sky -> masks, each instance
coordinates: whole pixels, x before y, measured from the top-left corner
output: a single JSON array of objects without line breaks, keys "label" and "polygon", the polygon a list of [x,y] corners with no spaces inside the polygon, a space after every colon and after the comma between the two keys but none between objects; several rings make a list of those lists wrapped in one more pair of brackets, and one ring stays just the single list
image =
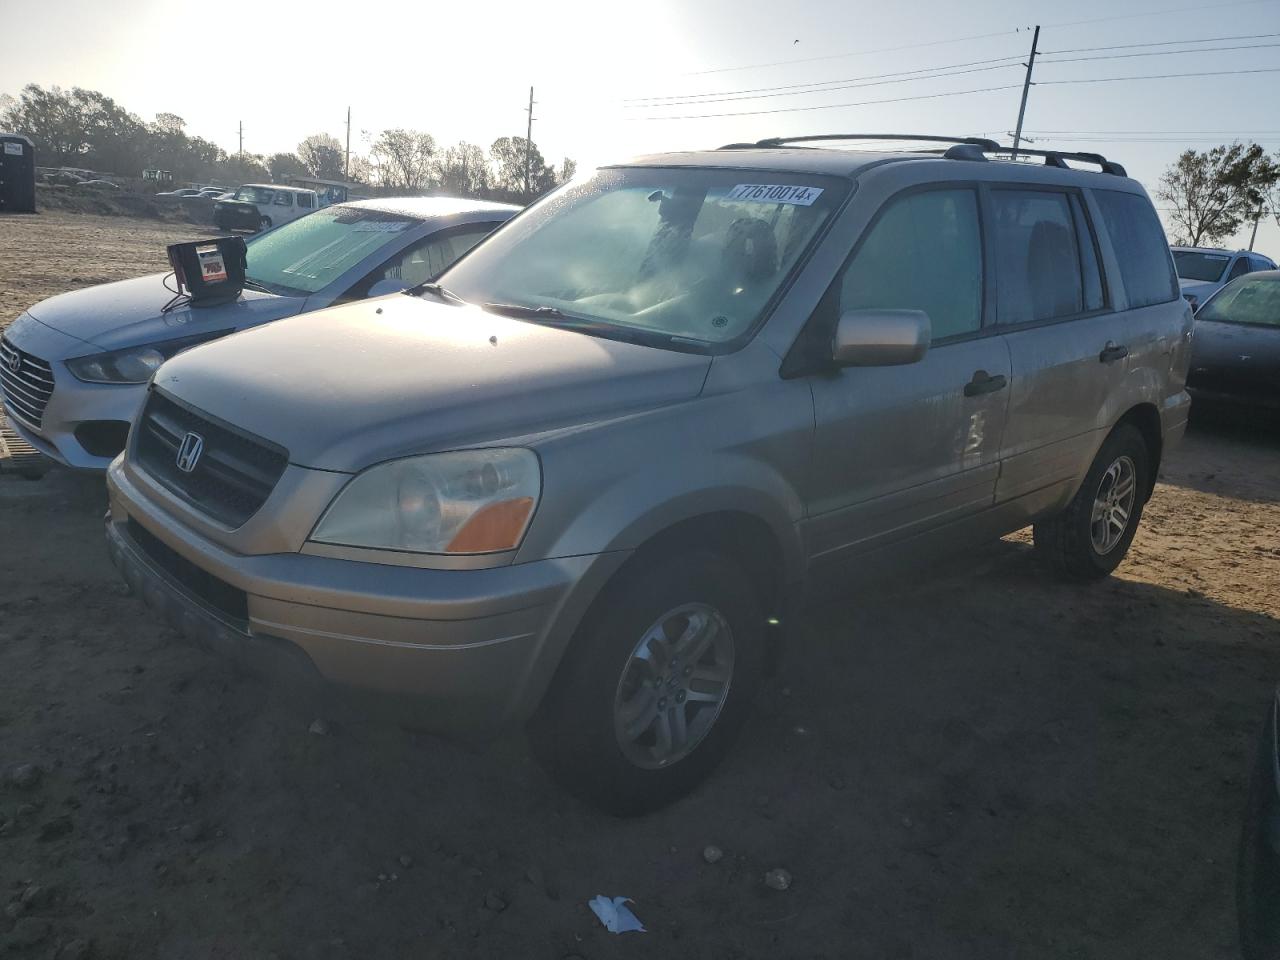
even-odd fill
[{"label": "sky", "polygon": [[[344,139],[347,106],[352,110],[352,149],[363,153],[369,136],[391,126],[428,130],[443,144],[464,140],[486,146],[499,136],[524,134],[530,85],[535,89],[533,139],[553,164],[568,155],[585,168],[643,153],[786,135],[839,132],[897,132],[987,135],[1007,142],[1015,125],[1033,25],[1041,25],[1039,54],[1023,126],[1037,146],[1104,152],[1153,190],[1161,173],[1183,149],[1242,139],[1280,151],[1280,0],[1155,0],[1004,3],[997,0],[914,0],[909,4],[862,0],[649,0],[625,4],[596,0],[377,3],[364,8],[347,0],[226,0],[204,5],[155,0],[0,0],[0,91],[16,95],[26,83],[99,89],[145,119],[170,111],[186,119],[188,131],[236,151],[242,122],[245,151],[264,154],[293,149],[304,136],[322,131]],[[1280,227],[1269,217],[1260,226],[1255,248],[1280,260]],[[946,66],[949,76],[917,76]],[[1248,245],[1248,228],[1234,242]]]}]

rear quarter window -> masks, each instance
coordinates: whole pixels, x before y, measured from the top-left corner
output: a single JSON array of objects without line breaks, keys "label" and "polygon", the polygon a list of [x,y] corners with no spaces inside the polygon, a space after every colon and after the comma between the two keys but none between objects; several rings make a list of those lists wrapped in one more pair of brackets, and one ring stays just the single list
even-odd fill
[{"label": "rear quarter window", "polygon": [[1130,309],[1177,300],[1179,290],[1170,252],[1163,229],[1150,202],[1142,195],[1110,190],[1093,190],[1094,197],[1100,209],[1103,222],[1119,265],[1123,285],[1127,294]]}]

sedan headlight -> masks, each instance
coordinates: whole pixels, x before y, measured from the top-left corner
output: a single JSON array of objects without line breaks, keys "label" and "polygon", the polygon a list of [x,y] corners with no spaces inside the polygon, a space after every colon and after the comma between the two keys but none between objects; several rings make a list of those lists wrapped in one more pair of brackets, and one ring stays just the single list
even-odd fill
[{"label": "sedan headlight", "polygon": [[538,457],[528,449],[483,449],[427,455],[380,464],[359,474],[339,493],[315,528],[311,540],[322,543],[433,554],[480,554],[514,549],[521,542],[540,496],[541,478]]},{"label": "sedan headlight", "polygon": [[147,383],[158,367],[176,354],[193,346],[225,336],[235,331],[227,329],[203,334],[70,359],[66,361],[67,368],[81,381],[96,383],[128,384]]}]

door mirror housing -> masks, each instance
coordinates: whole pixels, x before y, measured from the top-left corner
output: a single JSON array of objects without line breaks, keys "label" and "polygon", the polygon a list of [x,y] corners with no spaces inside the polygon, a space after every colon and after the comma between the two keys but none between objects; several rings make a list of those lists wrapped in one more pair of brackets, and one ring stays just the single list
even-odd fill
[{"label": "door mirror housing", "polygon": [[925,356],[931,341],[931,321],[925,311],[894,309],[864,309],[844,312],[839,318],[832,344],[832,358],[837,366],[882,366],[905,365],[918,362]]},{"label": "door mirror housing", "polygon": [[378,297],[394,293],[401,292],[409,288],[410,285],[399,279],[393,278],[384,278],[375,282],[370,288],[367,297],[371,298]]}]

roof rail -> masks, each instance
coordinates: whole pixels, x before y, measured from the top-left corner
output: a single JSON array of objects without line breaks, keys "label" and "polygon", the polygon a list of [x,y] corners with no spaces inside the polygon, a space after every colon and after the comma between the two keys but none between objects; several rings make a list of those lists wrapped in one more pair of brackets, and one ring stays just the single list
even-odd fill
[{"label": "roof rail", "polygon": [[719,149],[772,148],[797,143],[837,140],[899,140],[928,142],[972,144],[994,152],[1001,150],[999,144],[990,139],[974,137],[958,137],[931,135],[879,133],[850,133],[768,138],[751,143],[739,143],[727,145]]},{"label": "roof rail", "polygon": [[718,149],[740,149],[774,148],[791,144],[838,140],[889,140],[952,144],[951,148],[940,152],[945,159],[984,161],[987,153],[1007,155],[1014,160],[1019,154],[1043,157],[1047,166],[1068,169],[1067,160],[1074,160],[1098,165],[1103,173],[1124,177],[1128,174],[1122,165],[1095,153],[1032,149],[1020,146],[1015,150],[984,137],[955,137],[935,135],[876,133],[848,133],[769,138],[757,141],[728,144]]},{"label": "roof rail", "polygon": [[1103,173],[1124,177],[1128,175],[1125,169],[1119,162],[1111,161],[1098,153],[1050,150],[1030,149],[1019,146],[1015,152],[1012,148],[1001,147],[997,152],[1010,154],[1014,157],[1021,154],[1043,157],[1046,165],[1064,169],[1068,168],[1065,160],[1074,160],[1098,165]]}]

